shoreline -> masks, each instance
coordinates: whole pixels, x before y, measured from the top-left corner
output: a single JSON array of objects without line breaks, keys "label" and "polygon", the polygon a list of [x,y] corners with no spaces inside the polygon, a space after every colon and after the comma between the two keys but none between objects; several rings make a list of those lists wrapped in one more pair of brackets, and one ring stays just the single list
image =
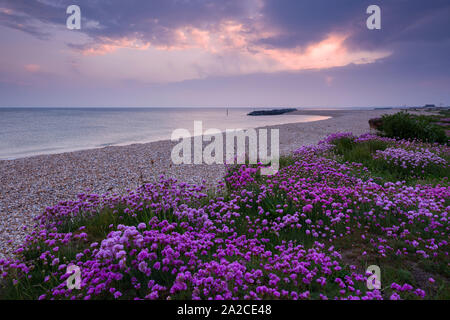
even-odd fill
[{"label": "shoreline", "polygon": [[[55,205],[60,201],[74,199],[80,193],[87,191],[100,194],[109,192],[121,194],[128,189],[133,189],[145,183],[156,182],[161,174],[184,182],[199,184],[204,181],[209,186],[215,185],[225,174],[224,164],[200,165],[188,164],[172,165],[170,154],[175,143],[168,140],[161,140],[153,142],[122,146],[113,146],[54,154],[39,155],[11,160],[0,160],[0,182],[2,186],[0,190],[0,258],[12,254],[12,250],[22,242],[26,234],[23,228],[32,226],[34,217],[40,214],[45,207]],[[386,113],[397,113],[399,109],[388,110],[295,110],[292,115],[307,114],[332,116],[331,118],[310,122],[299,122],[261,127],[257,128],[280,129],[280,155],[289,154],[304,145],[315,144],[330,133],[351,131],[355,134],[361,134],[369,131],[368,120]]]},{"label": "shoreline", "polygon": [[[300,116],[298,115],[327,117],[329,119],[322,119],[303,122],[304,121],[283,123],[267,126],[245,128],[244,130],[252,128],[256,129],[265,128],[274,128],[278,126],[298,124],[301,123],[310,123],[327,120],[340,117],[349,113],[358,112],[385,111],[389,111],[393,110],[400,111],[402,108],[391,108],[387,109],[300,109],[283,114],[287,116]],[[132,141],[121,143],[107,143],[107,145],[102,145],[91,147],[83,147],[72,149],[57,151],[53,151],[22,156],[13,156],[4,158],[0,158],[0,163],[3,161],[13,161],[22,159],[26,159],[44,156],[49,156],[80,152],[94,150],[100,150],[112,147],[125,147],[133,145],[139,145],[167,141],[171,141],[168,139],[160,139],[158,140]]]},{"label": "shoreline", "polygon": [[[30,154],[0,158],[0,162],[3,161],[10,161],[43,156],[48,156],[64,154],[84,151],[104,149],[110,147],[125,147],[137,144],[138,145],[167,141],[170,141],[170,139],[160,139],[156,138],[156,140],[151,139],[147,139],[138,141],[116,142],[110,142],[102,144],[97,146],[73,148],[69,148],[65,150],[62,148],[58,148],[47,152],[42,149],[42,154],[38,151],[33,154],[33,152],[28,152]],[[315,116],[325,118],[325,119],[310,120],[306,119],[301,119],[297,121],[291,122],[285,120],[280,123],[275,124],[269,126],[279,126],[287,124],[304,123],[308,123],[320,121],[328,119],[332,117],[325,114],[318,115],[313,112],[305,112],[304,114],[300,113],[298,114],[291,112],[292,115],[297,116],[308,116],[313,117]],[[265,126],[251,126],[243,128],[244,130],[251,129],[255,129],[262,128]],[[208,128],[203,128],[203,130],[210,129]],[[221,130],[222,134],[226,131]]]}]

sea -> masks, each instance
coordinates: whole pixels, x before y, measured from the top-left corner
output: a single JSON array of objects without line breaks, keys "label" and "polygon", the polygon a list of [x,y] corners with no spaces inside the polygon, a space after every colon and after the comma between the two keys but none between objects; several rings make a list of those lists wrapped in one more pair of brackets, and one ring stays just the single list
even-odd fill
[{"label": "sea", "polygon": [[170,108],[166,107],[138,108],[132,107],[110,108],[9,108],[1,107],[0,112],[0,160],[14,159],[44,154],[53,154],[80,150],[151,142],[162,140],[169,140],[173,131],[180,128],[187,129],[193,134],[194,121],[202,121],[203,130],[214,128],[223,131],[227,129],[245,129],[271,125],[301,122],[308,122],[326,119],[328,117],[308,115],[247,116],[248,112],[261,109],[251,108]]}]

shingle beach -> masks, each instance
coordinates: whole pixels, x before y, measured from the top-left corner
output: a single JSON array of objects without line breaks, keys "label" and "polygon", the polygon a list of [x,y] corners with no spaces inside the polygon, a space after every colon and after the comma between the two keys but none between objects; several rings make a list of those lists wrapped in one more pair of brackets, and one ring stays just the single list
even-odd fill
[{"label": "shingle beach", "polygon": [[[201,183],[204,179],[208,185],[212,185],[223,177],[225,170],[224,165],[173,165],[170,156],[174,143],[168,140],[135,145],[117,146],[51,155],[43,155],[12,160],[0,160],[0,258],[11,255],[16,247],[23,241],[28,229],[33,225],[33,218],[41,213],[46,206],[52,206],[60,201],[73,199],[81,192],[89,192],[101,194],[108,192],[120,193],[148,182],[156,181],[162,175],[190,183]],[[327,120],[305,123],[295,123],[269,127],[280,129],[280,154],[287,154],[304,145],[315,144],[327,135],[337,132],[351,132],[361,134],[369,131],[368,120],[383,114],[398,112],[394,109],[389,110],[377,110],[357,111],[353,110],[339,111],[334,110],[310,111],[297,111],[293,114],[309,114],[331,116]]]}]

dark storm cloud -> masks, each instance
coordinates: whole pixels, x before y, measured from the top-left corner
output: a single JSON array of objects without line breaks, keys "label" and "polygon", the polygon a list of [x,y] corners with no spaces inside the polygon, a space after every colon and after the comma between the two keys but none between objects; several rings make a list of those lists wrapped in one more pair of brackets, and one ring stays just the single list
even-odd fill
[{"label": "dark storm cloud", "polygon": [[365,8],[362,1],[351,1],[347,0],[335,1],[329,1],[317,0],[313,1],[265,0],[264,2],[263,13],[265,22],[282,31],[282,37],[263,39],[265,43],[273,45],[277,47],[292,47],[305,44],[323,38],[332,31],[341,32],[346,31],[350,29],[355,19],[358,15],[364,18]]},{"label": "dark storm cloud", "polygon": [[216,25],[225,19],[245,20],[251,8],[246,1],[234,0],[153,0],[149,1],[137,0],[118,0],[102,1],[88,0],[78,1],[70,0],[52,1],[48,0],[44,2],[33,0],[12,0],[8,1],[0,1],[0,7],[12,10],[13,14],[3,14],[0,23],[7,26],[12,26],[20,21],[21,29],[27,32],[38,34],[35,23],[36,19],[41,22],[64,25],[67,17],[65,10],[72,3],[80,6],[83,20],[82,31],[94,38],[107,37],[113,39],[123,37],[132,37],[158,44],[170,44],[173,40],[173,31],[180,27],[189,26],[207,29],[214,29]]},{"label": "dark storm cloud", "polygon": [[[275,37],[256,40],[260,43],[274,47],[293,47],[319,41],[331,32],[349,33],[348,45],[367,48],[378,46],[387,46],[394,42],[405,41],[441,41],[450,37],[450,0],[392,0],[388,1],[370,0],[312,0],[308,1],[292,0],[154,0],[147,1],[141,0],[78,0],[0,0],[0,8],[11,9],[11,13],[0,12],[0,24],[27,32],[41,38],[47,36],[46,31],[36,26],[36,21],[64,26],[66,17],[65,8],[72,3],[81,7],[84,24],[81,31],[98,41],[103,38],[117,39],[123,37],[130,37],[158,44],[171,45],[175,40],[173,31],[181,27],[190,26],[213,31],[224,20],[235,20],[245,25],[250,32],[255,21],[253,15],[259,3],[263,3],[258,22],[264,24],[265,28],[280,31]],[[382,10],[382,31],[368,31],[365,22],[367,18],[366,9],[371,4],[379,4]]]},{"label": "dark storm cloud", "polygon": [[[265,0],[263,14],[267,23],[275,28],[281,29],[283,36],[274,38],[262,39],[266,43],[278,47],[292,47],[311,42],[324,37],[331,32],[346,32],[352,35],[347,44],[360,47],[371,47],[390,44],[399,41],[439,41],[450,38],[450,0],[435,0],[431,1],[417,0],[392,0],[388,1],[370,0],[345,0],[335,1],[319,0],[309,1],[287,0]],[[380,6],[382,14],[382,29],[378,31],[371,31],[366,28],[366,8],[373,3]]]},{"label": "dark storm cloud", "polygon": [[43,30],[42,25],[38,26],[35,22],[40,22],[44,24],[53,24],[59,21],[64,21],[65,15],[65,11],[61,10],[56,7],[45,4],[38,1],[14,0],[8,1],[4,0],[0,0],[0,24],[11,28],[23,31],[41,39],[47,39],[50,35],[47,31]]}]

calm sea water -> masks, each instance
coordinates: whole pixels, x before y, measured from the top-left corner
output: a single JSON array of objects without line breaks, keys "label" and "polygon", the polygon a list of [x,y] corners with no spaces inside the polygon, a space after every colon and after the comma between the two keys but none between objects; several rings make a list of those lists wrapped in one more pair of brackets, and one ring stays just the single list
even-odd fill
[{"label": "calm sea water", "polygon": [[203,120],[203,129],[216,128],[220,130],[240,128],[253,128],[263,126],[299,122],[306,122],[320,120],[326,118],[321,116],[287,115],[250,117],[246,115],[249,111],[255,110],[250,108],[232,108],[228,109],[222,108],[0,108],[0,159],[11,159],[42,154],[48,154],[118,145],[125,145],[135,143],[142,143],[170,139],[172,131],[178,128],[187,128],[192,134],[194,121]]}]

